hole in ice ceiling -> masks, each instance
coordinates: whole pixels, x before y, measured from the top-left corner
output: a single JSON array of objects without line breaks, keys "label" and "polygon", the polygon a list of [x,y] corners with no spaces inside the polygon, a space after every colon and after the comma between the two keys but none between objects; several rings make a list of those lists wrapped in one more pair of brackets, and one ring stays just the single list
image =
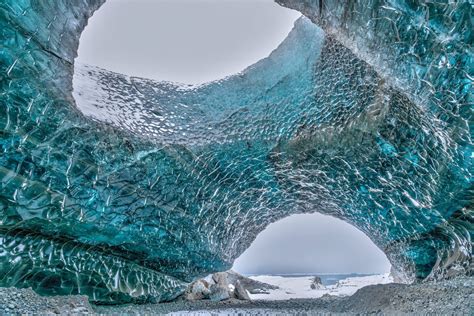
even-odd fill
[{"label": "hole in ice ceiling", "polygon": [[[233,270],[244,275],[250,275],[254,278],[263,282],[275,285],[282,288],[271,293],[272,299],[284,299],[302,297],[320,297],[328,291],[339,291],[343,294],[368,284],[385,283],[390,280],[389,274],[391,265],[386,256],[365,234],[353,226],[339,219],[330,216],[317,214],[303,214],[293,215],[271,224],[263,231],[257,237],[251,245],[234,263]],[[311,285],[315,275],[322,279],[322,287],[312,292]],[[253,298],[271,299],[267,296],[257,296]]]},{"label": "hole in ice ceiling", "polygon": [[144,78],[192,84],[202,83],[219,79],[239,72],[270,54],[286,37],[300,13],[280,6],[272,0],[230,0],[226,1],[208,0],[159,0],[155,1],[145,0],[134,1],[124,0],[109,0],[93,15],[81,36],[77,62],[101,67],[116,72]]}]

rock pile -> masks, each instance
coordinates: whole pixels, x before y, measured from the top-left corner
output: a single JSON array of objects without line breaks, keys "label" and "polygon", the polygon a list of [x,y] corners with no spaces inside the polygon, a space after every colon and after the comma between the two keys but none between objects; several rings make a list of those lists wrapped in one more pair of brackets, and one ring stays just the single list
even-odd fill
[{"label": "rock pile", "polygon": [[208,299],[212,301],[222,301],[227,299],[250,300],[249,293],[254,294],[268,293],[268,290],[273,289],[277,289],[278,287],[268,284],[250,279],[231,270],[229,271],[215,273],[203,279],[200,279],[195,281],[189,285],[184,294],[184,298],[191,301]]},{"label": "rock pile", "polygon": [[322,283],[321,277],[315,276],[312,281],[311,286],[310,284],[311,289],[315,290],[318,289],[324,289],[325,287]]}]

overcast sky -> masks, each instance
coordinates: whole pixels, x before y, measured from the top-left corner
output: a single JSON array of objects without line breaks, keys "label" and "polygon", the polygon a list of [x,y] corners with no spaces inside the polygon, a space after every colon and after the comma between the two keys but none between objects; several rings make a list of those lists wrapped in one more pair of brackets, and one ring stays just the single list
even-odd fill
[{"label": "overcast sky", "polygon": [[270,0],[108,0],[91,18],[81,37],[78,58],[80,62],[96,65],[114,71],[149,78],[187,83],[200,83],[222,78],[240,71],[267,56],[283,41],[292,28],[295,20],[300,16],[299,12],[282,7]]},{"label": "overcast sky", "polygon": [[[292,28],[295,20],[300,16],[298,12],[283,8],[269,0],[108,0],[93,16],[81,37],[78,60],[114,71],[142,77],[188,83],[200,83],[222,78],[240,71],[268,55],[281,43]],[[364,273],[388,271],[390,266],[384,254],[362,233],[348,224],[334,218],[317,215],[296,215],[270,225],[237,261],[234,268],[241,273],[272,273],[355,272]]]},{"label": "overcast sky", "polygon": [[303,273],[384,273],[390,271],[390,264],[384,253],[378,248],[373,243],[366,235],[351,225],[341,220],[332,217],[319,214],[302,214],[291,216],[270,225],[262,232],[248,249],[236,260],[233,269],[244,274],[280,274]]}]

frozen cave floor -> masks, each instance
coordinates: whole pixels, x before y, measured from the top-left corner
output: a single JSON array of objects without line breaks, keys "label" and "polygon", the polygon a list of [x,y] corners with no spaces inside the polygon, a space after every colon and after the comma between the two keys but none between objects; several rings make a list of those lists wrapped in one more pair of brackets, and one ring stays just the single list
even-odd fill
[{"label": "frozen cave floor", "polygon": [[194,315],[272,315],[329,313],[334,314],[426,314],[455,314],[474,315],[474,277],[459,277],[454,279],[408,285],[392,283],[367,286],[359,290],[352,296],[340,297],[327,295],[316,299],[295,299],[274,301],[266,300],[243,301],[237,300],[230,300],[219,302],[214,302],[206,300],[198,301],[178,301],[166,303],[135,305],[95,306],[88,303],[87,297],[78,295],[70,296],[42,297],[36,294],[30,289],[0,288],[0,314],[116,314],[154,314],[162,314],[181,315],[190,312]]}]

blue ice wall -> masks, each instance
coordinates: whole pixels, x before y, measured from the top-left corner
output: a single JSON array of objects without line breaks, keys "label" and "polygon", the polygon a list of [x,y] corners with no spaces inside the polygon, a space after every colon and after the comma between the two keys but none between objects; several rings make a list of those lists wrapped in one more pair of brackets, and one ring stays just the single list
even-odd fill
[{"label": "blue ice wall", "polygon": [[74,65],[79,36],[89,17],[102,3],[95,0],[68,1],[2,0],[0,4],[0,284],[4,286],[31,287],[41,294],[87,294],[96,302],[164,301],[178,296],[189,281],[214,271],[225,270],[269,223],[298,212],[320,212],[338,217],[361,229],[388,255],[393,264],[411,280],[472,273],[473,212],[472,207],[472,6],[469,2],[420,4],[410,1],[370,1],[366,3],[335,1],[283,1],[304,13],[322,29],[305,18],[298,20],[288,38],[267,58],[232,77],[195,87],[130,77],[87,65]]}]

